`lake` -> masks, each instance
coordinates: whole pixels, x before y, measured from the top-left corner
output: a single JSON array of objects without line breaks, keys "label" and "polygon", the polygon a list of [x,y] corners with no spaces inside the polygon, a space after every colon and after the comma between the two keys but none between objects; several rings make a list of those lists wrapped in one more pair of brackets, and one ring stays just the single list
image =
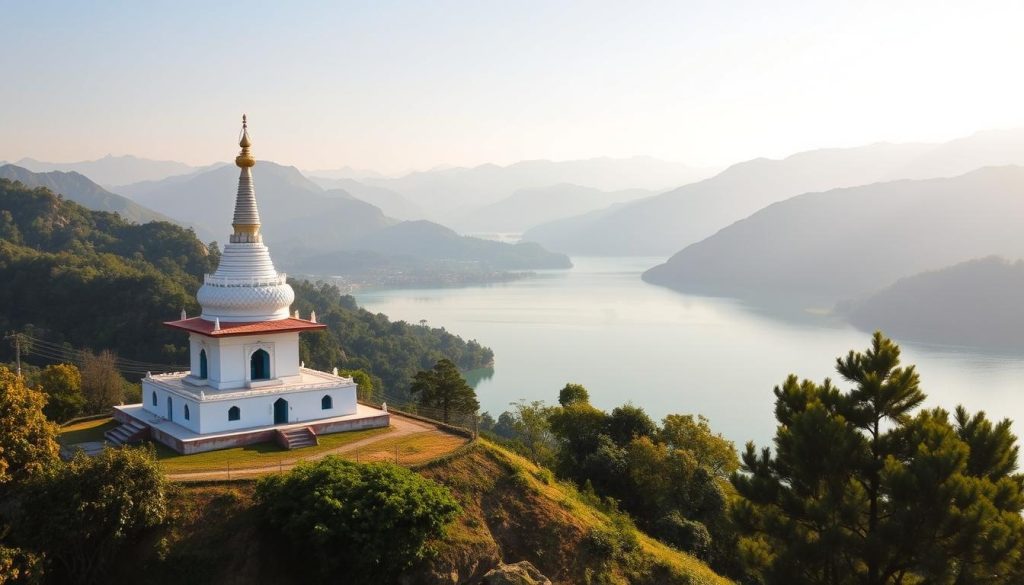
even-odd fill
[{"label": "lake", "polygon": [[[364,291],[355,295],[361,307],[415,324],[421,320],[492,348],[496,354],[493,374],[475,383],[482,408],[496,416],[517,399],[543,400],[556,405],[559,388],[569,381],[585,385],[595,406],[608,410],[629,401],[644,408],[656,420],[670,413],[701,413],[710,419],[712,427],[740,445],[751,439],[762,445],[774,436],[773,389],[791,373],[818,381],[834,375],[835,358],[853,349],[865,350],[871,335],[827,316],[808,314],[783,316],[733,300],[685,295],[642,282],[640,274],[663,258],[573,258],[575,269],[539,272],[536,277],[497,285],[464,288]],[[902,342],[904,364],[916,364],[928,399],[926,405],[951,409],[962,403],[971,410],[984,410],[994,417],[1024,420],[1024,357]]]}]

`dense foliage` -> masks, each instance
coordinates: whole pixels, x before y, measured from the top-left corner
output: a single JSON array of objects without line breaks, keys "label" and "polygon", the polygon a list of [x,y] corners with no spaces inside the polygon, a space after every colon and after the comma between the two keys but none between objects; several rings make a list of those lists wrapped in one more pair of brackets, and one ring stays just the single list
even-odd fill
[{"label": "dense foliage", "polygon": [[993,424],[983,413],[971,415],[959,407],[952,421],[943,409],[915,411],[925,400],[914,366],[900,367],[900,348],[877,332],[869,349],[837,359],[837,372],[854,387],[844,393],[827,380],[820,384],[792,376],[775,389],[777,428],[775,454],[748,444],[743,457],[743,473],[732,476],[740,497],[733,514],[744,535],[739,547],[753,581],[785,584],[1020,583],[1024,577],[1024,519],[1024,476],[1016,472],[1018,448],[1008,420]]},{"label": "dense foliage", "polygon": [[258,481],[256,494],[257,504],[269,525],[285,536],[301,566],[313,567],[321,577],[343,575],[352,582],[387,582],[428,554],[427,539],[441,537],[445,528],[460,511],[460,507],[447,488],[403,468],[388,463],[356,464],[331,455],[319,461],[301,464],[289,473],[269,476]]},{"label": "dense foliage", "polygon": [[[68,463],[58,459],[57,427],[44,416],[45,393],[28,388],[22,379],[4,367],[0,367],[0,480],[0,582],[91,583],[103,582],[103,576],[110,563],[128,542],[146,528],[162,521],[165,513],[165,484],[152,452],[133,449],[108,449],[91,459],[80,453]],[[70,390],[78,380],[77,370],[65,365],[45,369],[38,377],[53,387],[64,386],[58,393]]]},{"label": "dense foliage", "polygon": [[513,410],[501,414],[495,422],[489,415],[483,417],[482,429],[504,439],[534,461],[553,467],[561,477],[575,482],[599,497],[609,498],[634,518],[640,526],[669,543],[708,561],[719,570],[731,570],[734,564],[735,537],[727,517],[728,475],[739,467],[739,462],[732,444],[713,432],[705,419],[686,415],[668,415],[660,427],[639,407],[628,404],[606,412],[590,405],[585,387],[569,383],[559,394],[560,406],[547,406],[541,401],[513,403]]},{"label": "dense foliage", "polygon": [[54,461],[41,472],[31,477],[17,494],[20,513],[14,515],[13,538],[17,544],[27,549],[44,553],[46,583],[105,583],[104,576],[121,551],[145,530],[163,522],[167,514],[167,486],[152,451],[136,448],[106,448],[98,455],[89,457],[80,451],[70,462]]},{"label": "dense foliage", "polygon": [[[139,225],[127,222],[115,214],[88,210],[45,189],[29,189],[20,184],[0,179],[0,283],[0,329],[29,331],[34,337],[96,352],[111,350],[123,358],[168,365],[187,363],[186,339],[181,333],[161,326],[161,322],[177,318],[182,308],[194,315],[199,311],[194,297],[204,273],[214,272],[220,257],[216,245],[204,246],[191,231],[162,221]],[[315,309],[321,322],[328,324],[328,331],[302,335],[302,358],[309,366],[329,370],[333,367],[364,370],[382,382],[376,390],[405,393],[412,375],[446,357],[465,370],[485,366],[493,360],[492,352],[474,341],[467,342],[443,330],[394,322],[358,308],[352,296],[343,297],[335,286],[292,281],[297,299],[294,307],[306,316]],[[13,360],[13,348],[2,346],[0,357]],[[110,401],[100,396],[92,405],[99,407]]]},{"label": "dense foliage", "polygon": [[58,455],[58,445],[56,441],[57,427],[44,416],[43,410],[46,400],[45,395],[26,386],[23,380],[5,367],[0,366],[0,485],[21,481],[39,470]]}]

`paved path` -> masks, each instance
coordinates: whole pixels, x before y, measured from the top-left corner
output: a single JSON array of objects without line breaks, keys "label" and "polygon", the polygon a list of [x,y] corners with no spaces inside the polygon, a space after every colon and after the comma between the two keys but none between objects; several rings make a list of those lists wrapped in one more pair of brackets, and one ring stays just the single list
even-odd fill
[{"label": "paved path", "polygon": [[167,474],[167,478],[174,481],[204,481],[249,478],[290,469],[300,462],[321,459],[329,455],[348,453],[360,451],[382,442],[392,442],[398,439],[415,435],[432,434],[447,438],[453,435],[431,424],[414,419],[391,413],[391,431],[346,444],[335,449],[318,452],[307,457],[298,456],[288,459],[282,459],[279,463],[262,466],[254,466],[229,470],[225,469],[212,471],[176,473]]}]

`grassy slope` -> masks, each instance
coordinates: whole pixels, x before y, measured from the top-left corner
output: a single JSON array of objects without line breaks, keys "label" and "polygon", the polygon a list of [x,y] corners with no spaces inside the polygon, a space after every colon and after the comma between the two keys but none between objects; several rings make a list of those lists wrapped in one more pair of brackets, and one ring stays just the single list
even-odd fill
[{"label": "grassy slope", "polygon": [[[529,560],[556,583],[671,583],[728,584],[699,561],[650,539],[592,506],[570,486],[551,481],[548,474],[522,458],[485,442],[479,442],[418,470],[422,474],[451,487],[466,510],[442,541],[433,543],[438,555],[425,566],[412,571],[405,584],[451,583],[454,573],[462,584],[480,576],[500,559],[509,562]],[[136,582],[140,574],[153,584],[187,583],[192,584],[274,583],[284,585],[301,582],[299,575],[290,570],[284,547],[262,531],[252,506],[253,483],[247,482],[177,485],[171,524],[138,544],[136,549],[124,555],[122,571],[112,582]],[[595,545],[604,533],[630,534],[635,548],[611,553]]]}]

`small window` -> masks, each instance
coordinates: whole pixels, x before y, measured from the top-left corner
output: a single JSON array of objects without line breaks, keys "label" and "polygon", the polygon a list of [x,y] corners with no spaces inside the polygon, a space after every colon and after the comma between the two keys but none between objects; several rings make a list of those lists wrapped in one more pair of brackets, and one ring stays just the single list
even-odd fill
[{"label": "small window", "polygon": [[153,391],[151,395],[151,402],[153,406],[158,406],[158,400],[157,395],[155,391]]},{"label": "small window", "polygon": [[240,420],[240,408],[236,406],[232,406],[228,412],[228,421],[235,421]]},{"label": "small window", "polygon": [[321,399],[321,404],[322,410],[328,410],[333,408],[333,401],[331,396],[326,395]]},{"label": "small window", "polygon": [[184,419],[186,420],[190,420],[190,412],[189,407],[186,403],[184,406]]}]

